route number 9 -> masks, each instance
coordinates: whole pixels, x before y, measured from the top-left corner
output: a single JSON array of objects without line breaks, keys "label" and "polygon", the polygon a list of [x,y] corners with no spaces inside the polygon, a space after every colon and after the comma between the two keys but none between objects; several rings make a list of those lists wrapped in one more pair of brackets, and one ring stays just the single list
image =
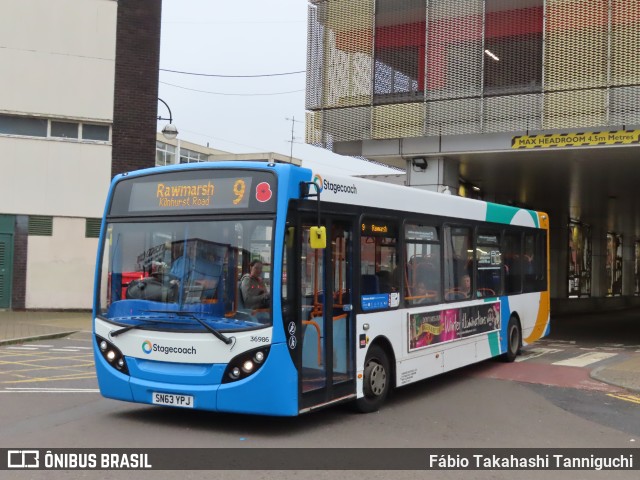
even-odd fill
[{"label": "route number 9", "polygon": [[235,205],[239,204],[242,200],[244,196],[246,188],[245,180],[239,179],[237,180],[236,180],[233,186],[233,192],[236,196],[237,197],[233,200],[233,204]]}]

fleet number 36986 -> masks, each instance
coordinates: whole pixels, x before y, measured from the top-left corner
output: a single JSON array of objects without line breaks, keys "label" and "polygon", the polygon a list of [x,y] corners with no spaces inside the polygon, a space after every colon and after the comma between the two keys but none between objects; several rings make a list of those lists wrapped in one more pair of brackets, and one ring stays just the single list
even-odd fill
[{"label": "fleet number 36986", "polygon": [[271,340],[270,339],[269,337],[257,336],[251,336],[250,339],[251,342],[263,343],[267,343]]}]

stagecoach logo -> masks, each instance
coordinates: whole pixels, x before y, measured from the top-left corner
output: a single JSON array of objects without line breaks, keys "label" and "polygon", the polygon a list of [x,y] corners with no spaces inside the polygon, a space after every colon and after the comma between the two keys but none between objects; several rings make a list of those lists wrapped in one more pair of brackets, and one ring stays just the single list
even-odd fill
[{"label": "stagecoach logo", "polygon": [[322,177],[318,174],[314,174],[312,182],[313,181],[317,187],[319,193],[321,193],[323,189],[323,181]]},{"label": "stagecoach logo", "polygon": [[197,351],[195,347],[192,346],[188,347],[178,347],[166,346],[155,343],[146,340],[141,344],[142,349],[145,354],[151,354],[151,352],[162,353],[166,355],[173,354],[196,355]]},{"label": "stagecoach logo", "polygon": [[152,343],[147,340],[142,343],[142,349],[146,354],[150,354],[152,350]]},{"label": "stagecoach logo", "polygon": [[344,193],[357,195],[357,188],[355,184],[351,185],[340,184],[338,183],[333,183],[323,178],[319,175],[315,174],[313,178],[313,183],[315,183],[320,193],[326,190],[333,192],[335,194],[340,193]]}]

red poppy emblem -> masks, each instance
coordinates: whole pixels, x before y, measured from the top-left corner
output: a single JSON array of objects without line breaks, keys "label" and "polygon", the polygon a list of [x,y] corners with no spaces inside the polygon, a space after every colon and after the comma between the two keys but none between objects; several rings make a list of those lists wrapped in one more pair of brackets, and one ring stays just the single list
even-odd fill
[{"label": "red poppy emblem", "polygon": [[259,202],[263,203],[269,201],[272,196],[272,192],[270,186],[268,182],[260,182],[256,187],[256,198]]}]

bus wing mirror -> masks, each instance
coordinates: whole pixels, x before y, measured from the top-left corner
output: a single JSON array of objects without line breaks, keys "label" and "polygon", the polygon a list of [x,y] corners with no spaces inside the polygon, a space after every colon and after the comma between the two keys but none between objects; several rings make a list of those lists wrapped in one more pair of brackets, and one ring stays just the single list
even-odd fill
[{"label": "bus wing mirror", "polygon": [[326,248],[326,227],[322,226],[314,226],[310,228],[310,233],[309,242],[312,249],[322,249]]}]

